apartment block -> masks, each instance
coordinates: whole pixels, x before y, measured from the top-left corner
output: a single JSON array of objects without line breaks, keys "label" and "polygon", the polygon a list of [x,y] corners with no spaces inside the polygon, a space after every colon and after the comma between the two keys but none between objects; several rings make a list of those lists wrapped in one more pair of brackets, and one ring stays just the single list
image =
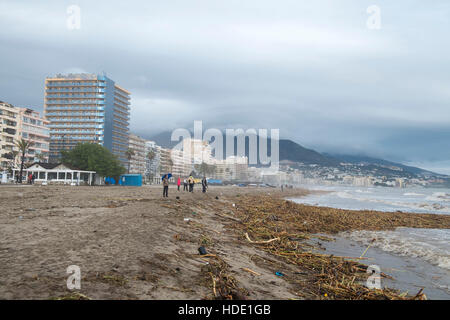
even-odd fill
[{"label": "apartment block", "polygon": [[48,162],[49,156],[49,150],[50,134],[48,126],[49,122],[40,116],[40,113],[29,108],[19,108],[19,130],[18,139],[23,139],[32,142],[32,143],[25,156],[25,162]]},{"label": "apartment block", "polygon": [[12,153],[19,150],[15,145],[15,143],[18,139],[19,133],[19,109],[8,103],[0,101],[0,170],[5,170],[14,166],[15,157]]},{"label": "apartment block", "polygon": [[61,150],[68,150],[80,143],[96,143],[106,147],[126,166],[128,161],[125,155],[128,145],[130,110],[130,92],[120,87],[112,80],[104,75],[88,74],[74,74],[60,75],[47,78],[45,82],[45,99],[44,103],[45,116],[50,122],[50,160],[57,161]]},{"label": "apartment block", "polygon": [[146,167],[146,140],[134,134],[129,134],[129,149],[133,150],[134,154],[129,162],[130,173],[139,174],[145,175]]},{"label": "apartment block", "polygon": [[173,168],[173,162],[171,158],[171,149],[161,148],[160,151],[160,160],[159,169],[158,167],[160,174],[162,174],[171,173]]},{"label": "apartment block", "polygon": [[190,157],[188,157],[186,153],[181,150],[173,149],[171,151],[171,157],[173,165],[172,168],[172,172],[173,176],[178,177],[185,177],[189,176],[192,171],[192,162]]},{"label": "apartment block", "polygon": [[207,141],[200,140],[196,139],[183,139],[183,150],[186,156],[191,158],[192,165],[204,163],[211,164],[213,159],[212,158],[212,151],[210,146]]},{"label": "apartment block", "polygon": [[223,180],[237,180],[244,181],[248,179],[248,158],[246,157],[232,156],[222,160],[214,160],[215,172],[215,178]]}]

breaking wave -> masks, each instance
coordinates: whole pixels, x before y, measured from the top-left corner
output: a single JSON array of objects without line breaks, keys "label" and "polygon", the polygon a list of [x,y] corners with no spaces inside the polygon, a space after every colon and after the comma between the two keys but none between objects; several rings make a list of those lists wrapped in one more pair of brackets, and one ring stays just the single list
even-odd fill
[{"label": "breaking wave", "polygon": [[429,201],[441,201],[450,202],[450,195],[449,193],[441,192],[436,192],[431,195],[426,197],[425,199]]},{"label": "breaking wave", "polygon": [[[353,201],[361,204],[359,205],[349,203],[339,203],[340,206],[333,205],[332,201],[326,201],[321,205],[339,207],[349,209],[364,210],[395,211],[399,210],[409,212],[424,212],[450,214],[450,194],[443,192],[435,192],[431,195],[427,196],[424,194],[414,192],[404,193],[399,193],[396,197],[389,193],[383,194],[372,194],[372,192],[364,192],[359,189],[354,191],[350,190],[338,191],[334,192],[335,197],[344,200]],[[322,202],[318,201],[314,204]]]},{"label": "breaking wave", "polygon": [[370,245],[387,252],[393,253],[397,255],[415,258],[419,258],[432,264],[450,271],[450,230],[424,229],[399,228],[394,231],[366,231],[344,232],[342,236],[361,243],[366,246]]},{"label": "breaking wave", "polygon": [[407,196],[425,196],[425,194],[411,192],[409,193],[405,193],[402,195]]}]

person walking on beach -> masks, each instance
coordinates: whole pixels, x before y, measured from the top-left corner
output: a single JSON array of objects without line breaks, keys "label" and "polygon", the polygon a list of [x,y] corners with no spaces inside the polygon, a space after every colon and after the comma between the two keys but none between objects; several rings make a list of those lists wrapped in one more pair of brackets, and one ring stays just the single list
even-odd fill
[{"label": "person walking on beach", "polygon": [[186,179],[184,179],[183,184],[184,188],[183,191],[188,191],[188,183]]},{"label": "person walking on beach", "polygon": [[179,177],[178,176],[177,185],[178,191],[180,191],[181,182],[181,178]]},{"label": "person walking on beach", "polygon": [[202,192],[205,193],[206,193],[207,186],[208,186],[206,177],[203,177],[202,182]]},{"label": "person walking on beach", "polygon": [[168,177],[166,175],[163,180],[163,197],[168,197],[169,181]]},{"label": "person walking on beach", "polygon": [[194,190],[194,182],[195,182],[193,177],[191,175],[188,180],[189,186],[189,192],[193,192]]}]

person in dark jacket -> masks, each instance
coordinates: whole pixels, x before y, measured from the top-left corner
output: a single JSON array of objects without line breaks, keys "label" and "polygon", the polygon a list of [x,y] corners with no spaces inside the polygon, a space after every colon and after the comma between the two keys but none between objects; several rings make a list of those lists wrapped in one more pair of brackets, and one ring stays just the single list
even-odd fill
[{"label": "person in dark jacket", "polygon": [[206,193],[206,190],[208,185],[206,177],[203,177],[202,182],[203,193]]},{"label": "person in dark jacket", "polygon": [[188,179],[189,187],[189,192],[193,192],[194,191],[194,187],[195,181],[193,177],[191,175]]},{"label": "person in dark jacket", "polygon": [[168,177],[166,175],[163,180],[163,197],[168,197],[169,181]]}]

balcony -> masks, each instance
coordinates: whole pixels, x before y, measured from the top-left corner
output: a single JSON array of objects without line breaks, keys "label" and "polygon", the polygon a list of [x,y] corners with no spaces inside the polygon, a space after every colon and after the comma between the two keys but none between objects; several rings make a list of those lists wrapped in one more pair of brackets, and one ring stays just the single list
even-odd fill
[{"label": "balcony", "polygon": [[54,136],[50,138],[53,140],[61,140],[64,142],[62,143],[67,143],[69,144],[73,142],[73,141],[80,140],[86,140],[95,141],[100,140],[99,137],[64,137]]},{"label": "balcony", "polygon": [[92,98],[99,99],[104,99],[106,95],[102,94],[95,94],[83,95],[79,95],[59,94],[49,94],[45,97],[47,98],[54,99],[94,99]]},{"label": "balcony", "polygon": [[4,127],[3,132],[5,132],[11,135],[15,135],[17,131],[14,129],[9,128],[5,128]]},{"label": "balcony", "polygon": [[83,124],[79,125],[73,124],[66,125],[60,124],[53,124],[48,126],[52,129],[72,128],[88,128],[99,129],[103,129],[104,127],[104,125],[99,125]]},{"label": "balcony", "polygon": [[74,82],[68,81],[50,81],[48,82],[47,83],[47,87],[51,88],[56,87],[73,87],[92,86],[99,86],[103,84],[101,82],[93,81],[72,81]]},{"label": "balcony", "polygon": [[98,112],[94,113],[84,112],[79,113],[69,112],[50,112],[45,115],[47,116],[66,116],[75,117],[94,116],[103,117],[106,115],[103,113]]},{"label": "balcony", "polygon": [[69,117],[71,118],[52,118],[51,121],[54,122],[79,122],[83,123],[90,122],[103,123],[104,121],[104,119],[103,118],[99,119],[89,119],[77,118],[73,118]]},{"label": "balcony", "polygon": [[83,104],[100,105],[104,105],[106,101],[102,100],[101,101],[97,100],[57,100],[47,99],[46,104],[47,105],[78,105]]},{"label": "balcony", "polygon": [[54,130],[56,131],[52,131],[52,135],[55,134],[69,135],[80,134],[99,135],[103,135],[103,131],[86,131],[80,130],[64,131]]},{"label": "balcony", "polygon": [[75,88],[47,88],[46,92],[47,94],[60,93],[105,93],[105,89],[103,88],[95,87],[87,88],[81,87],[77,87]]},{"label": "balcony", "polygon": [[49,106],[47,107],[46,108],[46,112],[53,111],[61,111],[65,112],[76,111],[84,111],[82,110],[91,111],[104,111],[105,109],[105,107],[74,107],[70,106],[70,107],[65,106],[61,107],[55,106]]}]

